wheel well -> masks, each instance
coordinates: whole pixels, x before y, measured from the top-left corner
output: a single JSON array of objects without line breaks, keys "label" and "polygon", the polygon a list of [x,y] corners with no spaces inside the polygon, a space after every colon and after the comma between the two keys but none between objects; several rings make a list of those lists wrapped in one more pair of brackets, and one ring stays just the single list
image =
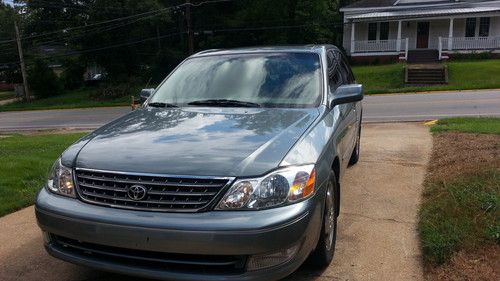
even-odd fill
[{"label": "wheel well", "polygon": [[340,184],[339,180],[340,174],[340,164],[338,156],[337,158],[336,156],[332,165],[332,171],[334,172],[336,181],[336,185],[337,187],[335,191],[336,192],[335,196],[336,202],[336,211],[337,217],[340,213]]}]

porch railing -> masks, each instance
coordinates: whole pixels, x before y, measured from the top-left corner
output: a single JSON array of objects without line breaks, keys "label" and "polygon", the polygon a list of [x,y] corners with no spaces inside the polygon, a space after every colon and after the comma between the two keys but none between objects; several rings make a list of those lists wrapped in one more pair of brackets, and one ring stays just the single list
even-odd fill
[{"label": "porch railing", "polygon": [[406,50],[408,45],[407,43],[408,39],[393,39],[391,40],[371,40],[357,41],[353,41],[351,45],[351,53],[369,53],[374,52],[372,53],[383,52],[400,52]]},{"label": "porch railing", "polygon": [[439,37],[439,41],[440,53],[444,50],[450,51],[455,50],[487,50],[500,49],[500,36],[496,37],[451,37],[453,38],[445,37]]}]

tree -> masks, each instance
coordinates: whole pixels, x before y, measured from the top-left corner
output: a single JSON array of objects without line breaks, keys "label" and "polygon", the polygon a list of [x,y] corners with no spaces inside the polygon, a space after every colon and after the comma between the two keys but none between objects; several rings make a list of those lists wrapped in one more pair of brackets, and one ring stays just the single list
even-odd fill
[{"label": "tree", "polygon": [[7,5],[0,2],[0,81],[5,80],[9,82],[20,82],[19,75],[16,75],[17,63],[18,59],[17,46],[15,41],[15,37],[14,22],[15,12],[13,8]]}]

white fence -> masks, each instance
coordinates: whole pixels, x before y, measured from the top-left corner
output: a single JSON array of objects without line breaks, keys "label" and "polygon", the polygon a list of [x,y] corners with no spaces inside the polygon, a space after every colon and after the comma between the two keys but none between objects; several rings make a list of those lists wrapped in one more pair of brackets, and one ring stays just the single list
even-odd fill
[{"label": "white fence", "polygon": [[500,49],[500,37],[454,37],[450,38],[446,37],[439,37],[439,50],[441,55],[443,50],[451,51],[456,50],[458,51],[463,50],[467,51],[476,50],[489,50]]},{"label": "white fence", "polygon": [[406,50],[408,45],[408,39],[379,40],[353,41],[351,45],[351,53],[360,53],[381,52],[399,52],[402,50]]}]

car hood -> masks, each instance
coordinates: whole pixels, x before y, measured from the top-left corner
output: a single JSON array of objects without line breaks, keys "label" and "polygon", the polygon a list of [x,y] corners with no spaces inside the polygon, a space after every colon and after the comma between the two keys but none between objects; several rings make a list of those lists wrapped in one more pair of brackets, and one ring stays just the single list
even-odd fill
[{"label": "car hood", "polygon": [[186,175],[229,176],[244,176],[259,175],[277,167],[288,152],[319,114],[319,110],[315,108],[302,109],[260,108],[175,108],[169,109],[145,108],[133,112],[96,131],[83,142],[78,142],[76,147],[67,151],[78,151],[74,166],[81,168],[129,172]]}]

